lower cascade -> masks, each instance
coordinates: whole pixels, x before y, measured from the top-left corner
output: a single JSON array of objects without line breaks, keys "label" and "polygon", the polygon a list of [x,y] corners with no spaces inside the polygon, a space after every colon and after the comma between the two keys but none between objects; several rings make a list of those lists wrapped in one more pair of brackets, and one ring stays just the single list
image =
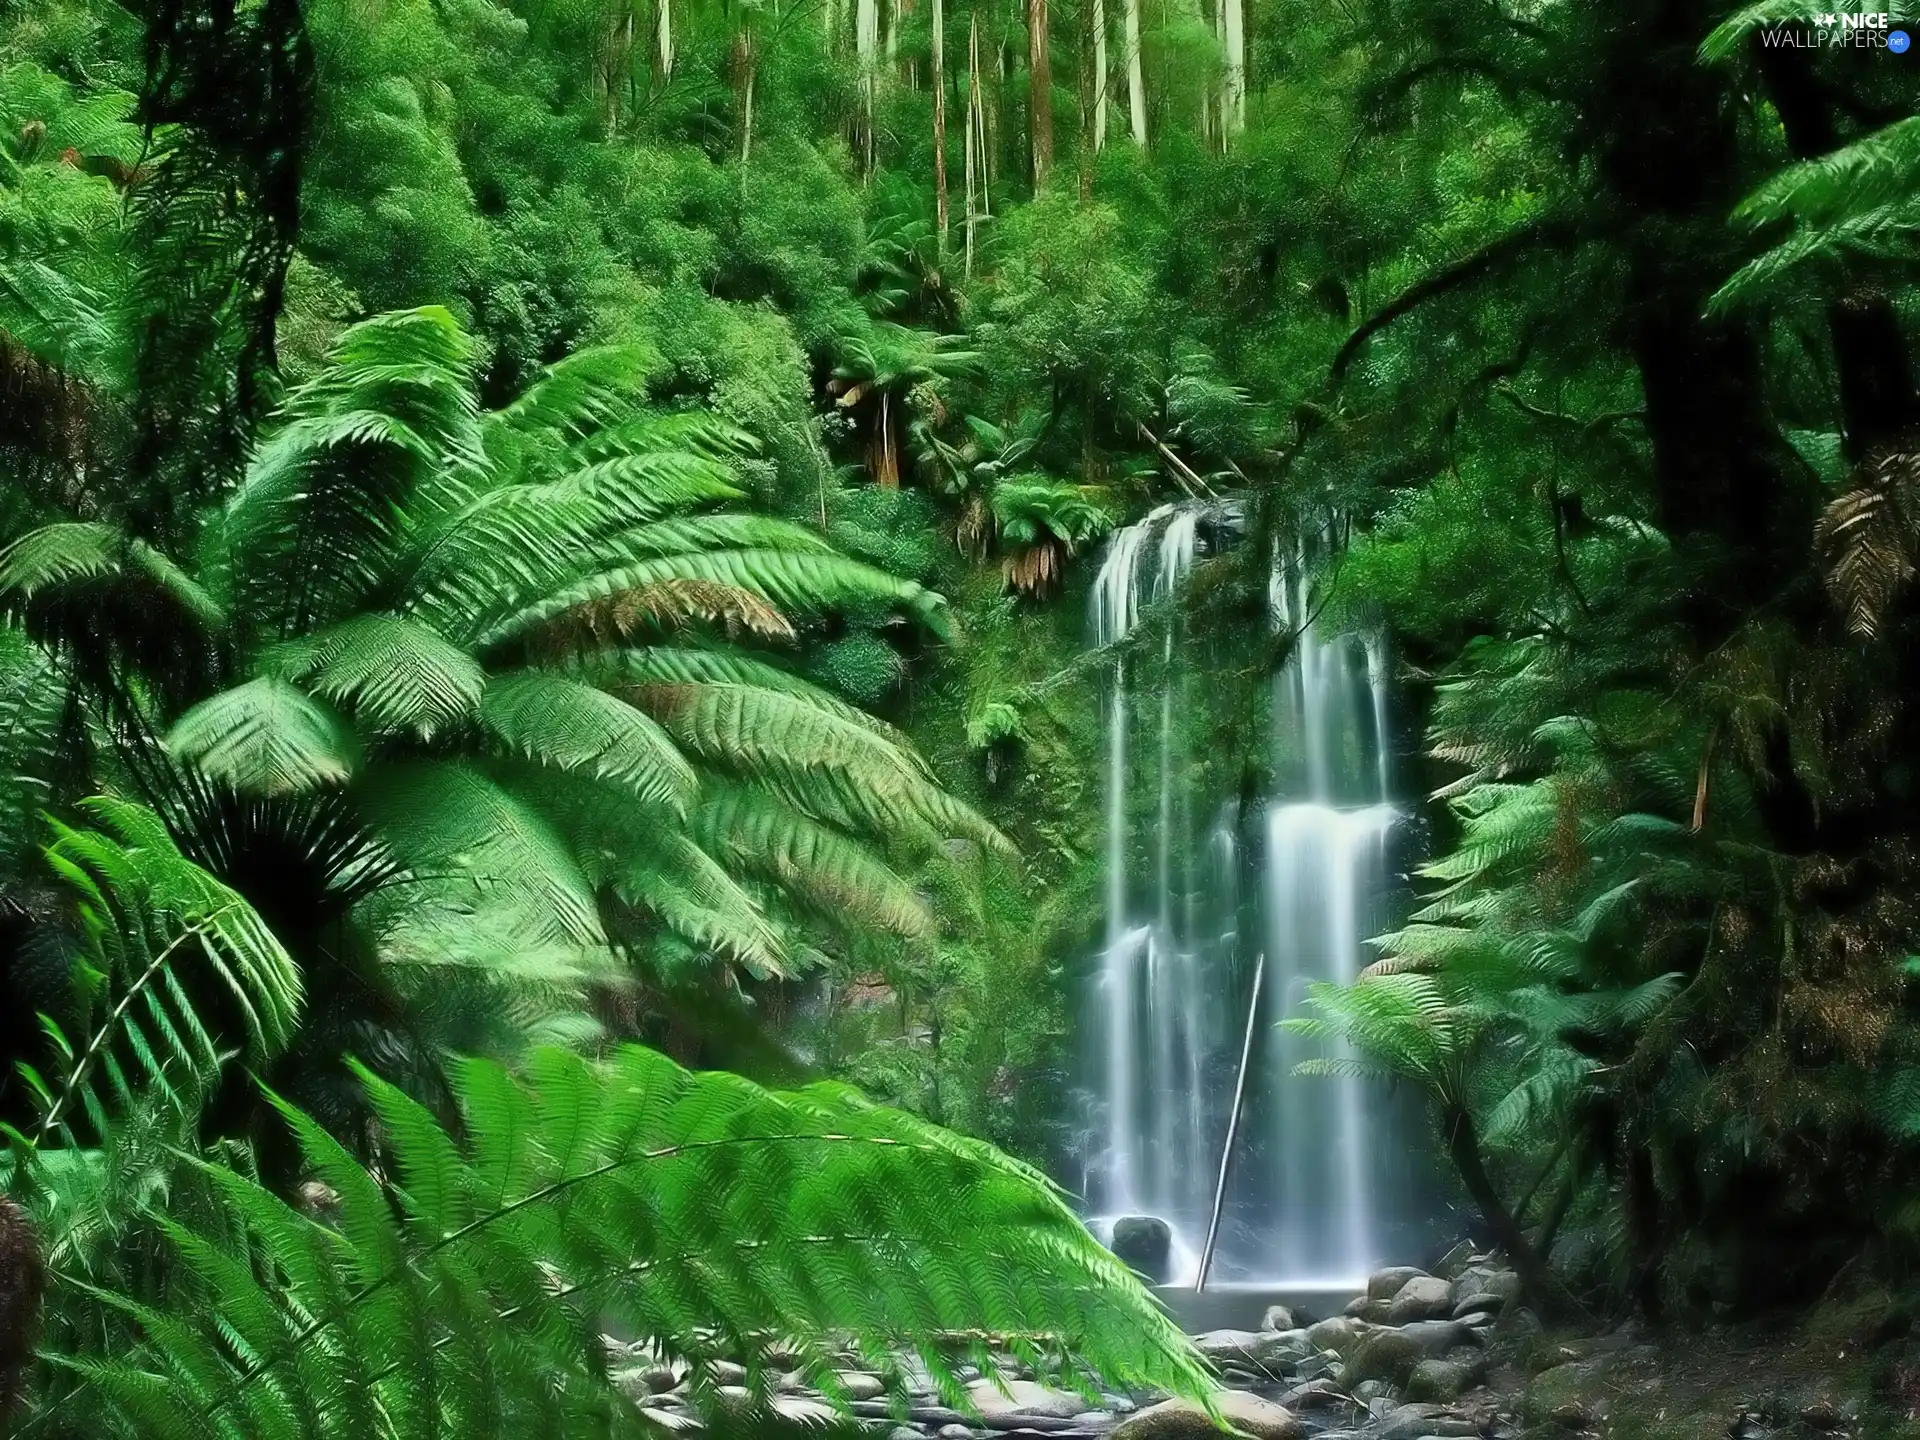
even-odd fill
[{"label": "lower cascade", "polygon": [[1103,711],[1106,772],[1105,934],[1082,1029],[1094,1107],[1083,1182],[1098,1228],[1137,1266],[1174,1284],[1193,1284],[1211,1221],[1244,1045],[1247,1069],[1207,1282],[1321,1289],[1349,1285],[1386,1257],[1392,1127],[1381,1086],[1350,1073],[1322,1041],[1279,1024],[1307,1014],[1312,983],[1350,981],[1368,961],[1364,942],[1384,926],[1396,810],[1391,803],[1386,658],[1377,639],[1319,633],[1309,588],[1314,551],[1305,544],[1275,558],[1269,592],[1275,630],[1292,637],[1292,654],[1272,684],[1271,784],[1249,796],[1239,777],[1218,774],[1225,750],[1208,741],[1213,667],[1246,659],[1201,653],[1183,630],[1173,599],[1201,554],[1231,537],[1239,518],[1230,504],[1165,506],[1114,535],[1093,589],[1092,643],[1114,649]]}]

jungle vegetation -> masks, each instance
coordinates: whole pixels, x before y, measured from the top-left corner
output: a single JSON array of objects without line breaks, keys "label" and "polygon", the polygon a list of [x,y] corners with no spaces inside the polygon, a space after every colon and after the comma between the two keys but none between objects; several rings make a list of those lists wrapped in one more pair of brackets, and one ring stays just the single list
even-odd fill
[{"label": "jungle vegetation", "polygon": [[1097,723],[1081,602],[1101,537],[1178,495],[1239,495],[1251,533],[1184,602],[1220,674],[1218,767],[1257,785],[1263,698],[1291,637],[1271,634],[1265,559],[1283,536],[1336,516],[1343,543],[1318,583],[1327,622],[1385,628],[1397,654],[1427,837],[1411,908],[1358,985],[1318,995],[1319,1024],[1424,1097],[1465,1207],[1520,1259],[1541,1306],[1679,1316],[1809,1296],[1858,1256],[1902,1266],[1920,1244],[1920,406],[1909,349],[1920,314],[1920,63],[1879,46],[1790,45],[1817,17],[1797,0],[1074,0],[0,0],[0,1113],[9,1143],[0,1226],[0,1392],[21,1435],[624,1435],[636,1424],[598,1349],[607,1323],[693,1361],[774,1344],[910,1349],[951,1380],[955,1332],[1030,1334],[1072,1372],[1193,1391],[1198,1362],[1128,1272],[1091,1241],[1040,1169],[1073,1149],[1067,995],[1100,915]]}]

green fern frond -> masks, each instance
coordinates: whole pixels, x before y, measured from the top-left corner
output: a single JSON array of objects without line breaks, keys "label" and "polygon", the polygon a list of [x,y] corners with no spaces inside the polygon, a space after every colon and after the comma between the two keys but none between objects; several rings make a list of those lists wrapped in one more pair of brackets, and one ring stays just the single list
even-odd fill
[{"label": "green fern frond", "polygon": [[0,594],[28,599],[43,590],[119,574],[124,560],[125,537],[116,526],[103,522],[61,522],[33,529],[0,551]]},{"label": "green fern frond", "polygon": [[506,749],[543,765],[588,774],[629,788],[640,800],[682,814],[698,786],[698,777],[665,729],[649,715],[613,695],[575,679],[533,670],[495,677],[487,685],[479,711],[480,722]]},{"label": "green fern frond", "polygon": [[244,794],[271,796],[304,793],[345,782],[359,765],[359,742],[347,722],[329,706],[283,680],[264,676],[213,696],[189,709],[169,732],[165,744],[173,758]]},{"label": "green fern frond", "polygon": [[387,1189],[304,1115],[285,1109],[313,1172],[338,1194],[340,1226],[329,1230],[229,1169],[208,1167],[230,1219],[219,1231],[175,1230],[176,1254],[196,1293],[165,1313],[131,1305],[148,1338],[133,1355],[81,1369],[108,1404],[115,1431],[155,1440],[401,1440],[638,1433],[640,1418],[606,1375],[598,1328],[607,1321],[671,1354],[709,1356],[716,1342],[754,1359],[776,1337],[801,1347],[805,1368],[824,1369],[840,1336],[887,1365],[895,1346],[917,1351],[934,1373],[951,1375],[950,1333],[1006,1333],[1056,1352],[1069,1374],[1199,1396],[1211,1383],[1188,1344],[1125,1266],[1096,1244],[1044,1179],[995,1151],[824,1084],[781,1095],[729,1075],[691,1075],[655,1053],[629,1046],[598,1067],[551,1049],[534,1055],[524,1081],[487,1062],[467,1062],[457,1074],[463,1141],[392,1087],[364,1076],[387,1140]]},{"label": "green fern frond", "polygon": [[427,626],[405,616],[371,612],[272,648],[262,665],[272,675],[296,683],[320,697],[347,707],[363,725],[380,732],[409,731],[427,739],[476,713],[487,676],[477,661]]},{"label": "green fern frond", "polygon": [[[50,866],[75,897],[85,961],[86,1032],[70,1038],[49,1019],[44,1024],[63,1061],[59,1086],[48,1088],[41,1135],[70,1134],[78,1111],[85,1111],[98,1134],[108,1133],[111,1114],[132,1109],[140,1093],[171,1095],[191,1084],[204,1088],[220,1070],[226,1046],[236,1043],[253,1064],[265,1063],[288,1043],[302,1003],[301,975],[279,941],[244,898],[182,855],[156,814],[130,802],[101,796],[80,807],[98,828],[83,830],[52,821],[55,837],[45,852]],[[197,968],[218,983],[238,1035],[220,1035],[181,977]]]},{"label": "green fern frond", "polygon": [[764,878],[838,925],[866,925],[911,938],[926,934],[932,921],[922,900],[881,860],[844,833],[816,822],[772,798],[743,788],[711,786],[695,817],[694,833],[705,851]]},{"label": "green fern frond", "polygon": [[472,766],[449,761],[383,765],[371,771],[355,796],[358,806],[399,857],[417,872],[446,876],[484,901],[501,904],[523,920],[528,932],[564,942],[591,945],[604,943],[596,902],[574,853],[535,808]]}]

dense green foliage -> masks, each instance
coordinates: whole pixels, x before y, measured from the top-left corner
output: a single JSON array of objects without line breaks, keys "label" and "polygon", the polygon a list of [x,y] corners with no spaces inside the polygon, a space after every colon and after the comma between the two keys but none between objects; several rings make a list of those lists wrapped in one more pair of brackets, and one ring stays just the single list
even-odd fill
[{"label": "dense green foliage", "polygon": [[[1920,1240],[1920,1013],[1915,1007],[1920,608],[1914,61],[1868,45],[1796,47],[1816,13],[1796,3],[1132,0],[1049,8],[847,0],[795,6],[577,0],[127,0],[0,4],[0,1030],[14,1185],[42,1224],[54,1282],[43,1402],[84,1381],[188,1434],[236,1374],[289,1434],[337,1434],[379,1390],[394,1433],[622,1422],[569,1286],[682,1350],[705,1325],[932,1343],[944,1327],[1042,1329],[1115,1378],[1198,1383],[1141,1292],[1102,1259],[1036,1174],[928,1121],[1055,1161],[1077,1146],[1068,1008],[1101,913],[1097,673],[1082,657],[1088,559],[1113,527],[1183,495],[1240,496],[1248,534],[1198,571],[1179,622],[1216,675],[1183,748],[1209,798],[1265,793],[1268,680],[1290,651],[1268,608],[1270,557],[1339,521],[1315,589],[1321,624],[1385,629],[1398,656],[1427,848],[1408,915],[1357,986],[1319,995],[1319,1026],[1426,1095],[1464,1191],[1547,1304],[1694,1310],[1808,1294],[1862,1251],[1905,1263]],[[784,1085],[828,1071],[902,1110],[658,1068],[699,1105],[601,1145],[678,1146],[733,1118],[910,1140],[985,1187],[944,1208],[934,1180],[868,1155],[827,1165],[802,1217],[767,1210],[784,1140],[721,1172],[609,1169],[607,1193],[649,1197],[596,1252],[531,1179],[483,1194],[507,1108],[668,1065],[658,1052]],[[807,1260],[802,1238],[871,1222],[901,1247],[867,1288],[858,1245]],[[715,1264],[710,1313],[620,1266]],[[318,1171],[342,1198],[337,1225],[286,1206]],[[442,1242],[522,1196],[485,1256]],[[500,1365],[499,1413],[464,1411],[476,1367]],[[469,1347],[472,1314],[499,1318],[500,1355]],[[221,1329],[177,1318],[216,1293]]]}]

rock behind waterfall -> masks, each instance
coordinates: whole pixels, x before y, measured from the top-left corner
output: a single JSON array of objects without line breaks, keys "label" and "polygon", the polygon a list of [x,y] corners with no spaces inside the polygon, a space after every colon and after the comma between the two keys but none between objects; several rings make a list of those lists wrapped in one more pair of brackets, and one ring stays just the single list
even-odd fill
[{"label": "rock behind waterfall", "polygon": [[1152,1283],[1163,1284],[1171,1278],[1172,1233],[1166,1220],[1150,1216],[1124,1216],[1114,1222],[1110,1248],[1115,1255]]},{"label": "rock behind waterfall", "polygon": [[[1111,1440],[1220,1440],[1221,1432],[1203,1408],[1192,1400],[1174,1399],[1146,1408],[1120,1424],[1112,1433]],[[1243,1391],[1222,1391],[1213,1398],[1227,1426],[1256,1440],[1303,1440],[1308,1432],[1304,1423],[1283,1406]]]}]

